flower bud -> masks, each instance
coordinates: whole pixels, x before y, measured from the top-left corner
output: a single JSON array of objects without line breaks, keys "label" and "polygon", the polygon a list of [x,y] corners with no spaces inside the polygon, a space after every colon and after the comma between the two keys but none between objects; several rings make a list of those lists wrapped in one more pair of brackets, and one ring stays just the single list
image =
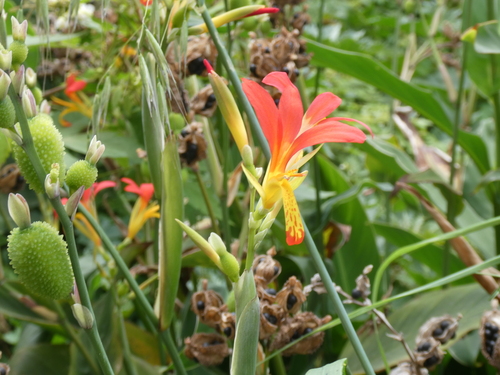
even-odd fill
[{"label": "flower bud", "polygon": [[9,50],[12,51],[12,68],[17,69],[20,65],[24,63],[27,57],[29,52],[28,47],[23,43],[25,42],[13,41],[9,47]]},{"label": "flower bud", "polygon": [[82,186],[86,188],[90,188],[97,178],[98,171],[96,167],[92,164],[86,160],[81,160],[74,163],[69,169],[66,175],[66,182],[72,193]]},{"label": "flower bud", "polygon": [[26,76],[26,85],[31,89],[32,89],[36,86],[37,82],[37,76],[35,71],[31,68],[27,68],[26,71],[25,78]]},{"label": "flower bud", "polygon": [[4,72],[0,70],[0,128],[9,128],[13,126],[15,122],[16,118],[15,109],[11,99],[7,94],[8,89],[11,82],[9,75]]},{"label": "flower bud", "polygon": [[3,49],[1,49],[0,52],[0,69],[5,70],[3,71],[8,71],[11,69],[12,61],[12,51]]},{"label": "flower bud", "polygon": [[105,150],[105,146],[99,141],[97,141],[97,139],[95,135],[94,135],[89,146],[86,156],[85,160],[89,162],[91,164],[95,166],[95,165],[99,160]]},{"label": "flower bud", "polygon": [[52,199],[60,196],[60,186],[59,177],[60,171],[58,163],[54,163],[51,170],[49,174],[47,174],[45,181],[45,189],[46,193],[50,199]]},{"label": "flower bud", "polygon": [[25,198],[20,194],[14,194],[10,193],[8,200],[8,210],[11,217],[18,226],[22,229],[29,227],[31,224],[31,220],[29,207],[27,202]]},{"label": "flower bud", "polygon": [[51,111],[51,107],[48,103],[47,100],[43,100],[40,105],[40,113],[43,113],[49,115]]},{"label": "flower bud", "polygon": [[221,265],[220,267],[223,272],[227,275],[232,282],[237,282],[239,278],[239,272],[240,266],[236,258],[232,254],[228,252],[224,243],[220,237],[215,233],[211,233],[208,239],[208,242],[219,256]]},{"label": "flower bud", "polygon": [[27,118],[29,119],[37,115],[37,108],[35,99],[30,89],[25,87],[22,97],[22,106]]},{"label": "flower bud", "polygon": [[21,94],[24,88],[25,84],[25,69],[23,65],[21,65],[17,71],[11,71],[10,73],[10,77],[12,81],[12,83],[16,93],[19,95]]},{"label": "flower bud", "polygon": [[253,153],[253,152],[251,148],[248,144],[246,146],[245,144],[241,151],[241,155],[243,160],[243,163],[248,170],[249,171],[258,179],[259,177],[256,169],[254,164]]},{"label": "flower bud", "polygon": [[18,20],[13,16],[11,17],[12,29],[12,36],[14,40],[14,41],[18,41],[24,43],[25,39],[26,39],[27,33],[28,24],[26,20],[25,20],[20,24]]},{"label": "flower bud", "polygon": [[[64,173],[65,169],[64,158],[65,149],[61,134],[54,125],[51,116],[44,114],[39,114],[28,121],[28,122],[34,145],[44,170],[47,175],[50,171],[53,163],[58,163],[60,167],[59,181],[61,185],[64,181]],[[42,182],[39,181],[38,176],[30,161],[28,156],[22,148],[16,144],[12,147],[14,156],[23,176],[31,189],[41,194],[45,193],[45,189]],[[20,128],[16,126],[17,129],[20,133]]]},{"label": "flower bud", "polygon": [[11,259],[11,264],[18,275],[21,282],[30,290],[39,295],[49,298],[57,300],[69,297],[73,286],[73,273],[67,252],[67,245],[63,238],[54,227],[45,222],[34,222],[31,226],[24,228],[15,228],[7,238],[9,258]]},{"label": "flower bud", "polygon": [[68,215],[71,219],[73,221],[79,204],[85,190],[85,186],[82,186],[74,192],[68,199],[65,205],[65,209]]},{"label": "flower bud", "polygon": [[71,306],[71,308],[74,316],[80,326],[81,327],[88,330],[92,328],[94,323],[94,319],[92,314],[88,308],[78,303],[76,303]]},{"label": "flower bud", "polygon": [[31,89],[34,97],[35,99],[36,104],[39,105],[43,100],[43,93],[41,89],[40,88],[35,86],[35,87]]}]

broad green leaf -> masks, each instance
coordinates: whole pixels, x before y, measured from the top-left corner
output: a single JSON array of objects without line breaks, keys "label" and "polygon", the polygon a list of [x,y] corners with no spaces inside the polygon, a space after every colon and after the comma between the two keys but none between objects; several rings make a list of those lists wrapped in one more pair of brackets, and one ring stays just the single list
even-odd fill
[{"label": "broad green leaf", "polygon": [[[490,308],[489,296],[477,283],[434,291],[418,296],[399,308],[387,318],[397,332],[401,332],[412,350],[416,345],[415,341],[419,328],[429,319],[447,314],[455,317],[459,314],[463,314],[456,335],[457,339],[461,338],[474,329],[478,329],[483,312]],[[388,329],[383,325],[379,330],[379,337],[385,352],[389,365],[393,366],[407,358],[407,354],[400,343],[387,337]],[[365,332],[359,337],[375,370],[380,371],[384,369],[384,364],[382,360],[375,336],[372,332]],[[363,374],[363,370],[350,344],[344,347],[340,356],[347,358],[352,374]]]},{"label": "broad green leaf", "polygon": [[149,332],[143,330],[136,325],[126,321],[125,325],[127,336],[130,346],[131,352],[141,359],[146,361],[152,365],[161,365],[161,360],[159,354],[160,348],[158,338]]},{"label": "broad green leaf", "polygon": [[53,345],[44,343],[26,347],[15,352],[10,361],[9,364],[11,368],[9,375],[44,374],[57,375],[67,375],[69,372],[69,345]]},{"label": "broad green leaf", "polygon": [[476,191],[492,182],[500,181],[500,169],[495,169],[497,170],[492,170],[484,174],[476,188],[474,190]]},{"label": "broad green leaf", "polygon": [[472,367],[476,367],[476,361],[480,350],[481,342],[478,330],[474,330],[467,335],[449,348],[448,350],[451,355],[456,361],[465,366]]},{"label": "broad green leaf", "polygon": [[334,362],[324,366],[320,368],[310,370],[305,374],[308,375],[346,375],[347,364],[347,360],[345,359],[341,359]]},{"label": "broad green leaf", "polygon": [[[313,53],[312,63],[319,66],[330,68],[342,73],[350,75],[375,87],[410,106],[422,115],[432,121],[443,131],[449,135],[453,134],[453,126],[450,115],[450,109],[443,104],[437,95],[408,82],[403,81],[385,66],[368,55],[341,50],[310,40],[308,40],[307,50]],[[477,165],[480,171],[484,173],[490,169],[487,150],[481,138],[473,134],[460,130],[458,143],[471,157]]]},{"label": "broad green leaf", "polygon": [[474,44],[474,48],[477,53],[484,54],[500,54],[500,37],[498,28],[498,24],[491,24],[487,25],[478,27],[477,34]]},{"label": "broad green leaf", "polygon": [[[380,262],[374,230],[358,198],[356,197],[344,203],[337,206],[331,213],[330,218],[335,221],[352,227],[350,239],[343,247],[336,252],[333,261],[338,277],[335,281],[345,290],[352,290],[355,285],[355,280],[362,272],[364,267],[370,264],[377,268]],[[341,194],[349,190],[351,187],[343,173],[332,163],[322,155],[318,155],[317,158],[321,175],[323,189],[327,191],[333,191]],[[348,260],[355,259],[361,260],[354,262]]]}]

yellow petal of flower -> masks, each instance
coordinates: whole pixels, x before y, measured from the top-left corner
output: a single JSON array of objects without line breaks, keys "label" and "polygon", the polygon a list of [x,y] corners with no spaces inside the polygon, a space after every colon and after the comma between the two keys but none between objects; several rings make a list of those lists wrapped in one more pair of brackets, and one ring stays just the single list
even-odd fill
[{"label": "yellow petal of flower", "polygon": [[299,244],[303,241],[304,235],[304,229],[300,213],[296,199],[294,195],[292,187],[290,183],[287,179],[283,179],[281,183],[286,228],[286,241],[288,245],[294,245]]}]

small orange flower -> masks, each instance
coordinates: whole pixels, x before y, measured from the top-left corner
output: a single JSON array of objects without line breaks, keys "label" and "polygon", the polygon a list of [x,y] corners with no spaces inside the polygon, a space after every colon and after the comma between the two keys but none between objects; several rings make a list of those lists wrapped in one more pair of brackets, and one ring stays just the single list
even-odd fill
[{"label": "small orange flower", "polygon": [[128,228],[128,232],[127,239],[133,239],[149,218],[160,218],[159,208],[160,208],[158,204],[149,204],[149,203],[153,196],[154,192],[154,188],[152,183],[144,183],[139,186],[132,180],[128,178],[123,178],[120,180],[128,185],[123,190],[139,195],[139,198],[134,205],[132,210]]},{"label": "small orange flower", "polygon": [[339,121],[354,121],[364,126],[371,132],[369,127],[357,120],[341,117],[325,118],[341,104],[341,99],[331,93],[324,93],[315,98],[308,110],[304,113],[299,91],[292,83],[286,73],[280,72],[271,72],[261,82],[279,89],[282,93],[278,108],[269,93],[257,83],[247,79],[243,79],[243,89],[255,111],[264,134],[269,143],[271,154],[271,160],[261,186],[248,172],[249,181],[255,186],[261,197],[264,208],[269,210],[282,203],[284,207],[286,225],[287,243],[292,245],[301,243],[304,237],[304,229],[297,203],[293,191],[298,187],[305,177],[307,172],[298,173],[298,169],[306,163],[317,151],[309,153],[304,158],[302,150],[309,146],[330,142],[364,143],[366,136],[362,131]]},{"label": "small orange flower", "polygon": [[59,118],[61,125],[67,127],[71,126],[71,123],[64,119],[64,116],[70,113],[76,112],[80,113],[89,118],[92,118],[92,105],[89,98],[81,91],[86,87],[86,81],[77,79],[75,74],[70,74],[66,81],[66,86],[64,91],[66,95],[70,100],[69,102],[54,96],[50,97],[54,103],[66,108],[60,113]]}]

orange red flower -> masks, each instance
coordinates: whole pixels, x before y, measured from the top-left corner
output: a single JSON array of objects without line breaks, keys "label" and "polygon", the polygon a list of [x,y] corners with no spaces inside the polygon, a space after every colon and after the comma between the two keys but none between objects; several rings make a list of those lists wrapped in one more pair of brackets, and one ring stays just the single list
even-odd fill
[{"label": "orange red flower", "polygon": [[285,213],[287,240],[288,245],[301,243],[304,237],[304,229],[297,203],[293,191],[298,187],[305,177],[307,172],[298,173],[298,169],[308,161],[316,153],[319,148],[304,157],[302,150],[309,146],[331,142],[363,143],[367,136],[359,129],[346,124],[339,121],[350,121],[359,123],[371,132],[370,127],[355,119],[341,117],[325,118],[341,104],[341,99],[331,93],[324,93],[316,97],[304,115],[300,93],[284,72],[271,72],[261,82],[279,89],[282,93],[278,108],[269,93],[257,83],[247,79],[243,79],[243,89],[255,111],[271,151],[271,159],[263,181],[262,186],[247,173],[250,181],[256,188],[261,197],[264,208],[269,210],[278,205],[283,204]]},{"label": "orange red flower", "polygon": [[71,101],[67,101],[54,96],[50,99],[55,103],[66,108],[59,114],[59,120],[62,126],[68,127],[72,124],[63,118],[70,113],[76,112],[80,113],[89,118],[92,118],[92,105],[89,98],[84,94],[82,92],[86,86],[86,81],[77,79],[76,74],[71,74],[67,77],[64,91],[66,95]]}]

